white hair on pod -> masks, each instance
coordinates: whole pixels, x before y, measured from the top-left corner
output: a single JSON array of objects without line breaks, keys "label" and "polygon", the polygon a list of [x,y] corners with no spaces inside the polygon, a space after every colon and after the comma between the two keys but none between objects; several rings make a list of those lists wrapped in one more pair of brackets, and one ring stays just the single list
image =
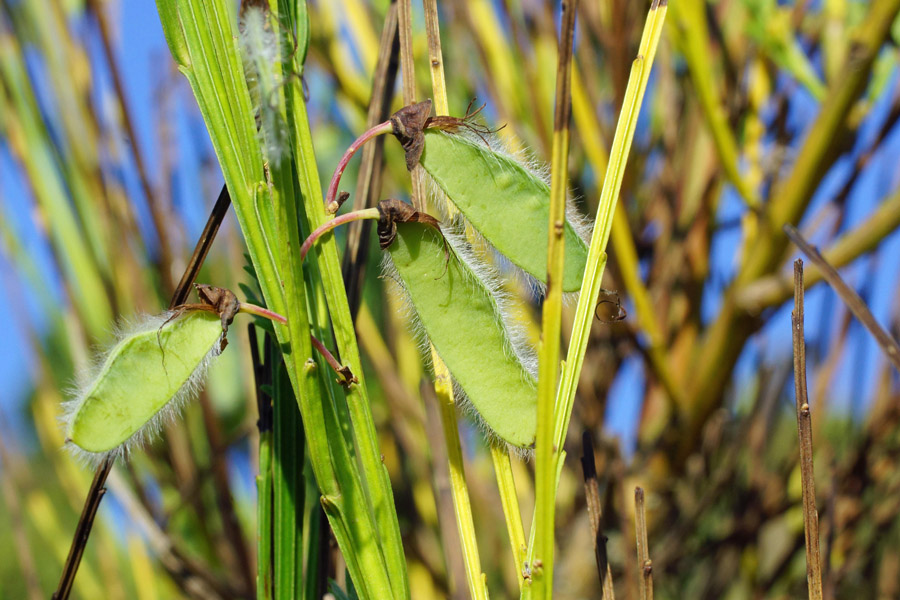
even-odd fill
[{"label": "white hair on pod", "polygon": [[258,141],[263,149],[267,160],[275,166],[290,153],[290,136],[287,125],[281,113],[279,89],[284,81],[284,69],[289,68],[290,63],[284,59],[287,45],[282,32],[283,28],[273,23],[268,8],[251,4],[244,10],[239,21],[240,45],[245,77],[256,114]]},{"label": "white hair on pod", "polygon": [[[125,456],[137,447],[141,447],[156,437],[164,426],[179,416],[185,404],[197,396],[203,387],[209,367],[221,351],[223,333],[180,388],[166,404],[149,420],[125,441],[115,448],[104,452],[95,452],[84,450],[69,439],[65,439],[65,446],[80,463],[95,467],[108,458],[115,459]],[[95,353],[88,368],[76,376],[76,384],[67,389],[67,395],[70,399],[62,402],[62,413],[58,419],[64,431],[69,427],[95,383],[108,359],[118,346],[133,336],[152,331],[157,331],[167,324],[173,322],[176,312],[167,311],[159,315],[140,315],[131,320],[123,320],[114,328],[114,342],[103,350]]]},{"label": "white hair on pod", "polygon": [[[538,359],[536,351],[529,343],[526,330],[510,312],[511,295],[504,289],[502,279],[494,266],[479,258],[466,240],[464,221],[460,216],[450,221],[441,222],[440,227],[451,251],[460,262],[461,270],[470,284],[484,289],[491,300],[505,336],[503,351],[507,357],[515,360],[522,366],[522,379],[537,392],[537,375]],[[413,334],[426,360],[431,363],[430,340],[426,329],[419,318],[409,293],[388,252],[384,252],[382,263],[383,276],[395,285]],[[456,404],[475,421],[491,442],[506,444],[515,455],[525,458],[532,456],[531,450],[509,444],[496,434],[480,415],[463,388],[451,373]],[[434,350],[440,355],[439,349]]]},{"label": "white hair on pod", "polygon": [[[453,136],[467,143],[484,148],[511,161],[518,163],[528,174],[545,185],[550,187],[550,169],[548,165],[537,159],[531,151],[523,146],[513,149],[508,142],[495,133],[487,134],[470,130],[461,126],[456,133],[441,132],[442,135]],[[526,272],[490,244],[475,227],[470,227],[471,231],[484,246],[493,250],[494,259],[502,271],[510,273],[515,280],[524,284],[533,295],[542,296],[546,295],[546,285],[532,275]],[[567,191],[565,214],[568,223],[579,238],[589,246],[593,227],[593,222],[579,211],[575,205],[575,197]],[[434,179],[428,176],[430,197],[435,198],[446,198],[453,202],[440,187]],[[569,305],[576,303],[580,292],[563,293],[564,302]],[[431,203],[439,209],[441,220],[446,220],[448,216],[444,201],[439,201]],[[503,163],[497,160],[497,169],[503,169]]]}]

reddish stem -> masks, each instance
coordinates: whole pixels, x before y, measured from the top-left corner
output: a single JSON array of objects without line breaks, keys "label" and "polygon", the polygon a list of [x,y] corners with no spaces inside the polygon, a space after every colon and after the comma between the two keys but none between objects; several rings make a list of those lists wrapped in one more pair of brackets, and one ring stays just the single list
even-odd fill
[{"label": "reddish stem", "polygon": [[314,348],[324,357],[326,361],[339,377],[338,381],[341,385],[346,386],[353,384],[358,383],[358,380],[353,374],[347,366],[342,366],[324,344],[314,336],[310,335],[311,341]]},{"label": "reddish stem", "polygon": [[376,136],[393,132],[393,127],[391,121],[386,121],[368,130],[353,142],[342,157],[333,175],[328,188],[325,201],[326,212],[333,214],[337,211],[340,205],[336,200],[340,179],[350,160],[359,148],[365,143]]},{"label": "reddish stem", "polygon": [[337,372],[341,369],[341,366],[333,355],[322,342],[312,335],[310,335],[311,341],[313,346],[325,359],[328,364]]},{"label": "reddish stem", "polygon": [[273,311],[253,304],[245,303],[240,303],[239,313],[240,312],[251,314],[269,319],[283,324],[287,324],[287,318]]},{"label": "reddish stem", "polygon": [[304,242],[300,251],[301,260],[304,260],[309,250],[313,244],[319,237],[340,225],[358,220],[369,219],[380,219],[380,212],[376,207],[352,212],[334,218],[326,222],[311,233]]}]

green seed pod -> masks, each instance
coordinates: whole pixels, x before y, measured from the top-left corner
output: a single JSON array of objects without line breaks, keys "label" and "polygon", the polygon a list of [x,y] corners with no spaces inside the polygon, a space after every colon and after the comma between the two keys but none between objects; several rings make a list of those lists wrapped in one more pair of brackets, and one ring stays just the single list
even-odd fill
[{"label": "green seed pod", "polygon": [[90,381],[67,405],[64,417],[67,444],[78,454],[91,461],[112,454],[117,454],[133,443],[140,443],[159,429],[166,419],[177,413],[183,403],[195,395],[213,358],[219,354],[224,344],[223,322],[215,311],[190,309],[148,318],[118,336],[118,341],[101,360],[95,374]]},{"label": "green seed pod", "polygon": [[453,376],[458,389],[474,408],[489,431],[510,444],[522,448],[530,448],[535,441],[537,412],[536,401],[536,362],[534,354],[525,344],[523,335],[504,315],[504,297],[497,284],[470,254],[469,246],[452,234],[444,236],[431,224],[419,222],[397,222],[396,236],[387,247],[385,269],[389,276],[401,285],[424,331]]},{"label": "green seed pod", "polygon": [[[545,285],[547,274],[547,248],[550,192],[546,174],[524,165],[519,157],[488,147],[477,133],[466,133],[465,127],[458,127],[458,133],[447,133],[435,128],[425,130],[424,137],[425,142],[420,164],[477,231],[498,251],[526,273]],[[565,265],[562,285],[564,292],[575,292],[580,289],[588,253],[587,237],[589,228],[569,203],[564,225],[565,247]],[[499,140],[490,144],[499,146]]]}]

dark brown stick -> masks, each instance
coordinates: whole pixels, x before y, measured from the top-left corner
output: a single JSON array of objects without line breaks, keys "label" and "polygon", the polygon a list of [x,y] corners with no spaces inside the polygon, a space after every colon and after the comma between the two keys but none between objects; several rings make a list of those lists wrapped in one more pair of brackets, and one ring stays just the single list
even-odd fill
[{"label": "dark brown stick", "polygon": [[818,514],[816,509],[811,417],[808,402],[807,389],[804,323],[803,262],[798,258],[794,263],[794,310],[792,314],[792,323],[795,389],[799,436],[800,442],[800,460],[807,567],[807,576],[810,600],[822,600],[823,596],[818,521]]},{"label": "dark brown stick", "polygon": [[[399,43],[397,24],[397,2],[392,2],[385,17],[367,118],[367,130],[389,118],[398,69]],[[347,245],[342,266],[342,272],[350,309],[351,317],[355,320],[360,304],[371,230],[371,225],[365,222],[353,222],[348,229]],[[379,136],[374,142],[364,145],[352,210],[359,210],[376,204],[381,191],[381,175],[383,158],[384,136]]]},{"label": "dark brown stick", "polygon": [[[804,254],[819,268],[823,277],[835,291],[853,314],[870,332],[898,372],[900,372],[900,346],[897,341],[888,334],[875,319],[868,307],[859,295],[845,283],[835,268],[830,265],[817,249],[807,242],[796,228],[788,224],[784,228],[785,233]],[[796,301],[796,266],[795,262],[795,303]]]},{"label": "dark brown stick", "polygon": [[[399,51],[402,77],[402,97],[404,105],[410,105],[415,104],[417,100],[413,51],[412,15],[411,0],[398,0],[398,30],[400,45]],[[412,186],[411,203],[419,212],[425,212],[426,202],[426,190],[423,167],[417,163],[411,169],[411,182]]]},{"label": "dark brown stick", "polygon": [[159,268],[164,289],[168,291],[173,289],[171,268],[172,264],[172,250],[167,228],[167,217],[160,201],[151,186],[145,161],[139,147],[138,141],[121,75],[115,60],[115,54],[112,44],[110,30],[103,8],[97,0],[88,0],[87,5],[96,18],[99,30],[105,58],[111,75],[114,88],[121,110],[123,123],[139,178],[142,190],[148,204],[159,243]]},{"label": "dark brown stick", "polygon": [[86,546],[100,502],[106,491],[104,485],[115,460],[107,457],[97,469],[75,532],[70,550],[66,560],[56,592],[51,596],[55,600],[67,600],[71,592],[72,586]]},{"label": "dark brown stick", "polygon": [[601,528],[602,512],[597,474],[592,440],[589,431],[584,431],[583,436],[583,455],[581,460],[582,464],[587,508],[594,541],[595,557],[601,585],[602,600],[614,600],[614,588],[606,546],[607,538],[603,533]]},{"label": "dark brown stick", "polygon": [[224,549],[228,567],[239,578],[242,596],[250,596],[256,586],[254,558],[244,537],[234,505],[234,501],[231,492],[227,465],[225,459],[223,436],[215,411],[205,390],[200,392],[199,399],[205,430],[210,448],[210,467],[216,503],[222,523],[223,533],[228,542]]},{"label": "dark brown stick", "polygon": [[[60,579],[56,592],[52,596],[54,600],[67,600],[69,596],[79,566],[102,498],[105,493],[105,484],[114,462],[111,458],[106,458],[97,469],[86,499]],[[230,197],[224,185],[222,190],[195,248],[194,252],[181,280],[175,290],[169,305],[170,309],[183,303],[187,298],[195,278],[210,248],[230,204]]]},{"label": "dark brown stick", "polygon": [[652,562],[649,557],[648,535],[646,522],[644,490],[640,487],[635,487],[635,522],[638,562],[640,570],[640,594],[641,600],[653,600]]},{"label": "dark brown stick", "polygon": [[169,306],[170,311],[174,307],[186,302],[192,286],[207,255],[231,204],[231,200],[227,187],[223,185],[209,218],[199,238],[189,262],[176,288]]}]

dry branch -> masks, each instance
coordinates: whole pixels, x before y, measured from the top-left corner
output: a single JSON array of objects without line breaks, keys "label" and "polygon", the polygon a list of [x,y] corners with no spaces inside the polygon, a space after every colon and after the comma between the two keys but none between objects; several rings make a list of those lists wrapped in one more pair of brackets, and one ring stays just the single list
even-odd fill
[{"label": "dry branch", "polygon": [[[823,277],[835,291],[858,320],[868,329],[893,365],[900,373],[900,345],[878,323],[865,303],[859,295],[843,281],[836,269],[830,265],[817,249],[807,242],[796,228],[790,225],[785,225],[784,230],[787,235],[798,247],[821,271]],[[797,268],[795,262],[795,304],[796,302],[796,274]]]},{"label": "dry branch", "polygon": [[635,522],[638,560],[640,572],[640,594],[641,600],[653,600],[652,562],[649,556],[648,534],[647,530],[645,508],[645,497],[643,488],[635,487]]},{"label": "dry branch", "polygon": [[594,542],[595,555],[602,593],[601,600],[614,600],[614,589],[610,565],[608,559],[606,544],[607,540],[601,529],[602,511],[593,445],[589,432],[585,431],[583,435],[583,455],[581,460],[583,469],[586,501]]},{"label": "dry branch", "polygon": [[819,600],[823,599],[818,519],[815,501],[815,487],[813,458],[811,417],[807,394],[806,364],[804,330],[803,261],[799,259],[794,262],[794,292],[795,306],[792,315],[793,350],[797,414],[800,443],[800,460],[807,567],[807,577],[810,600]]}]

